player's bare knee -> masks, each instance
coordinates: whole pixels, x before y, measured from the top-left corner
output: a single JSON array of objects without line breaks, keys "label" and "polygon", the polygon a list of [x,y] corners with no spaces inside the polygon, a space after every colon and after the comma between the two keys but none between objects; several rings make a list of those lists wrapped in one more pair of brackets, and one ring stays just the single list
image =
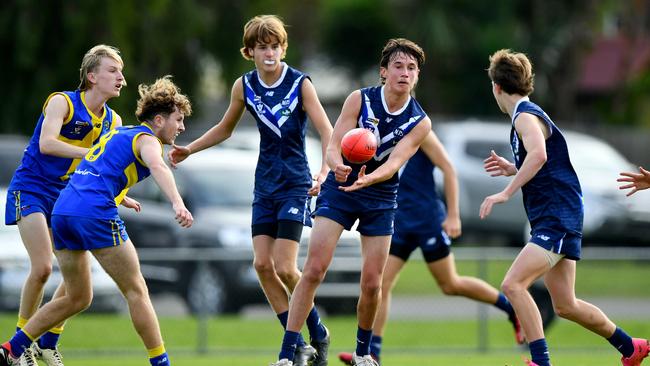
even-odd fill
[{"label": "player's bare knee", "polygon": [[45,284],[48,280],[52,272],[52,265],[50,262],[49,264],[33,265],[30,270],[30,275],[29,273],[30,280],[38,283]]},{"label": "player's bare knee", "polygon": [[318,265],[311,265],[304,268],[301,276],[301,280],[306,281],[313,284],[318,284],[322,282],[325,276],[326,272],[326,267]]},{"label": "player's bare knee", "polygon": [[69,307],[73,313],[78,313],[83,311],[87,309],[91,305],[92,301],[93,295],[92,291],[80,291],[69,294],[66,294],[66,297],[69,303]]},{"label": "player's bare knee", "polygon": [[277,268],[276,272],[281,281],[285,284],[293,284],[295,285],[300,278],[300,272],[295,268]]},{"label": "player's bare knee", "polygon": [[446,282],[444,283],[439,283],[439,286],[441,290],[445,295],[450,296],[454,296],[459,295],[459,289],[456,283],[452,282]]},{"label": "player's bare knee", "polygon": [[275,273],[275,269],[272,261],[268,260],[264,260],[256,258],[254,261],[254,267],[256,271],[260,277],[273,276]]},{"label": "player's bare knee", "polygon": [[501,287],[502,292],[506,295],[506,297],[510,298],[514,295],[515,296],[520,293],[526,290],[525,289],[519,282],[518,282],[507,278],[502,282]]},{"label": "player's bare knee", "polygon": [[563,318],[571,320],[573,318],[577,311],[577,304],[573,303],[554,303],[553,306],[554,312],[559,316]]},{"label": "player's bare knee", "polygon": [[381,290],[381,282],[377,280],[366,280],[361,283],[361,291],[364,295],[369,296],[378,296]]}]

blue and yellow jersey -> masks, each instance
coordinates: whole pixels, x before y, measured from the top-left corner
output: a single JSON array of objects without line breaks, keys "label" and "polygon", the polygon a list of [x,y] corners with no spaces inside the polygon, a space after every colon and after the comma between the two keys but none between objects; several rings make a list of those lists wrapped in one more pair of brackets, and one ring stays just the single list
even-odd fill
[{"label": "blue and yellow jersey", "polygon": [[40,153],[39,144],[43,121],[45,117],[45,107],[51,98],[58,94],[64,96],[68,103],[69,109],[69,114],[63,123],[58,139],[71,145],[88,148],[98,142],[100,136],[115,127],[115,114],[105,103],[102,116],[96,116],[86,106],[84,92],[78,90],[53,93],[47,98],[31,139],[25,150],[22,160],[13,177],[8,189],[43,194],[56,198],[65,185],[81,159],[64,158]]},{"label": "blue and yellow jersey", "polygon": [[256,69],[242,76],[244,92],[245,106],[255,119],[260,133],[260,151],[255,174],[255,195],[260,197],[278,199],[293,197],[304,197],[312,185],[310,173],[305,151],[305,137],[307,121],[307,117],[302,105],[301,86],[307,75],[283,63],[283,73],[274,85],[266,85],[260,79]]},{"label": "blue and yellow jersey", "polygon": [[125,126],[112,130],[101,137],[99,143],[95,145],[83,159],[71,177],[68,186],[62,190],[53,210],[53,215],[77,216],[104,219],[114,219],[118,217],[117,207],[127,189],[150,175],[150,171],[136,151],[136,142],[138,137],[143,134],[154,135],[149,125],[144,124],[137,126]]},{"label": "blue and yellow jersey", "polygon": [[527,152],[514,126],[514,122],[521,112],[534,115],[541,119],[549,128],[550,135],[545,142],[547,161],[532,179],[527,182],[522,188],[524,205],[532,228],[540,226],[560,227],[576,234],[582,233],[583,217],[583,201],[580,183],[570,160],[566,140],[559,129],[545,112],[537,105],[524,98],[515,106],[510,137],[512,151],[517,169],[521,167],[527,155]]},{"label": "blue and yellow jersey", "polygon": [[[352,168],[347,181],[342,184],[336,182],[334,172],[330,172],[323,185],[336,190],[338,186],[349,186],[356,181],[360,168],[365,164],[366,168],[366,174],[370,174],[389,159],[390,154],[401,140],[405,136],[421,121],[427,116],[423,109],[413,97],[409,97],[409,99],[401,109],[392,113],[388,111],[384,97],[384,86],[377,86],[361,89],[361,104],[356,127],[365,128],[373,132],[378,142],[377,150],[374,157],[367,162],[362,164],[353,164],[344,159],[344,163]],[[349,192],[348,195],[357,196],[361,199],[368,199],[380,201],[391,204],[395,203],[399,182],[398,172],[387,180],[361,189],[353,192]]]}]

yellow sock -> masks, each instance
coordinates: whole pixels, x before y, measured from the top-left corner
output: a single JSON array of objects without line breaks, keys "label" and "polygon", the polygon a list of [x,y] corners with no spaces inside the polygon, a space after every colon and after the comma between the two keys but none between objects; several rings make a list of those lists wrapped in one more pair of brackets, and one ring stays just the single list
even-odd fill
[{"label": "yellow sock", "polygon": [[21,329],[25,326],[29,319],[19,316],[18,319],[17,324],[17,328]]},{"label": "yellow sock", "polygon": [[148,349],[148,354],[149,358],[154,358],[163,354],[166,352],[164,345],[165,344],[163,344],[159,346],[151,349]]}]

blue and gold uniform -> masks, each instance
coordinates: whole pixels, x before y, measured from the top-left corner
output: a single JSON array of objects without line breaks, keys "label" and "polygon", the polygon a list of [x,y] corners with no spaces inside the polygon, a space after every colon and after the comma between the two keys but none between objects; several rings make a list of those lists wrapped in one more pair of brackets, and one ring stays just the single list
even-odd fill
[{"label": "blue and gold uniform", "polygon": [[566,140],[559,129],[542,109],[525,97],[516,104],[513,115],[510,141],[516,168],[520,168],[526,156],[527,152],[514,127],[514,122],[520,113],[528,113],[536,116],[546,124],[550,132],[550,136],[545,141],[547,161],[532,179],[522,187],[524,205],[531,227],[531,237],[530,241],[556,253],[563,254],[569,259],[580,260],[583,218],[583,199],[580,184],[576,173],[570,161]]},{"label": "blue and gold uniform", "polygon": [[70,113],[63,123],[58,139],[71,145],[88,148],[97,143],[101,135],[114,128],[116,115],[105,103],[102,116],[95,116],[86,106],[84,92],[78,90],[73,92],[68,91],[52,93],[46,101],[30,142],[26,148],[21,162],[14,175],[8,188],[8,193],[5,220],[6,225],[15,225],[20,218],[35,212],[42,212],[46,217],[49,225],[52,208],[60,192],[67,184],[70,174],[74,172],[81,159],[66,158],[49,155],[41,153],[39,144],[42,126],[45,115],[45,107],[51,98],[58,94],[64,96],[68,103]]},{"label": "blue and gold uniform", "polygon": [[136,152],[136,140],[142,134],[154,135],[152,129],[146,123],[139,126],[119,127],[102,136],[98,144],[93,147],[78,166],[67,187],[62,190],[53,210],[52,224],[55,249],[87,250],[119,245],[128,238],[122,221],[119,217],[117,207],[127,189],[150,175],[150,171]]},{"label": "blue and gold uniform", "polygon": [[312,185],[312,181],[305,151],[305,136],[307,124],[307,115],[303,109],[301,89],[303,82],[308,76],[284,63],[282,75],[273,85],[266,85],[259,77],[257,70],[253,70],[242,77],[245,105],[256,121],[260,135],[260,151],[255,174],[255,181],[252,225],[272,223],[282,220],[296,221],[311,227],[309,207],[310,198],[307,193]]},{"label": "blue and gold uniform", "polygon": [[450,253],[449,248],[451,241],[442,228],[442,223],[446,217],[446,207],[438,195],[435,186],[434,172],[435,166],[422,150],[418,150],[400,171],[400,182],[397,195],[398,208],[395,215],[394,228],[394,233],[391,241],[390,254],[407,261],[410,255],[416,248],[420,247],[424,258],[428,263],[446,257]]},{"label": "blue and gold uniform", "polygon": [[406,135],[421,121],[426,117],[426,113],[415,99],[411,97],[400,110],[392,113],[388,112],[386,105],[383,86],[377,86],[361,89],[361,106],[358,118],[358,127],[369,129],[375,134],[378,142],[378,147],[374,157],[364,164],[353,164],[344,159],[344,163],[353,168],[346,182],[341,184],[335,180],[334,172],[330,172],[326,180],[323,184],[321,193],[318,198],[315,215],[327,217],[339,223],[349,230],[357,219],[359,219],[358,231],[363,235],[375,236],[382,235],[391,235],[393,231],[393,221],[397,204],[396,199],[399,182],[398,172],[388,180],[351,192],[339,191],[338,186],[349,186],[356,181],[361,166],[366,165],[366,174],[371,173],[387,160],[397,143]]}]

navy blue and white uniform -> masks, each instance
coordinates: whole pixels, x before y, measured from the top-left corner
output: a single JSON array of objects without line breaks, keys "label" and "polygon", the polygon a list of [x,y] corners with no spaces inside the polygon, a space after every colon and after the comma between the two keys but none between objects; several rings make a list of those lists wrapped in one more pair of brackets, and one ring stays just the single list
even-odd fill
[{"label": "navy blue and white uniform", "polygon": [[128,238],[124,225],[118,214],[118,207],[127,189],[150,175],[150,171],[136,150],[136,140],[143,134],[154,136],[151,126],[144,123],[142,125],[119,127],[102,136],[98,144],[93,147],[78,166],[67,187],[62,190],[54,206],[52,217],[52,225],[55,249],[88,250],[121,245]]},{"label": "navy blue and white uniform", "polygon": [[551,135],[545,141],[547,161],[532,179],[525,184],[522,188],[524,206],[531,226],[531,242],[555,253],[564,254],[567,259],[580,260],[584,206],[580,183],[570,160],[566,140],[559,129],[545,112],[537,105],[529,101],[527,97],[521,99],[516,105],[513,113],[510,140],[516,166],[518,170],[526,157],[527,152],[515,129],[514,122],[520,113],[528,113],[536,116],[545,123]]},{"label": "navy blue and white uniform", "polygon": [[283,63],[282,76],[272,85],[266,85],[259,77],[257,70],[250,71],[242,77],[245,105],[256,121],[260,134],[260,151],[255,174],[255,181],[252,225],[272,223],[282,220],[296,221],[311,227],[311,222],[309,206],[310,198],[307,192],[312,187],[312,181],[305,151],[305,136],[307,125],[307,116],[303,108],[301,89],[303,81],[309,76]]},{"label": "navy blue and white uniform", "polygon": [[66,158],[40,153],[40,137],[45,114],[45,108],[52,97],[56,95],[62,95],[68,103],[69,113],[64,121],[57,139],[66,143],[76,146],[89,148],[98,141],[100,136],[114,127],[116,115],[105,103],[102,116],[95,116],[87,107],[85,101],[85,92],[77,90],[75,91],[56,92],[49,95],[44,105],[33,134],[28,145],[25,150],[22,160],[13,177],[8,188],[8,194],[6,202],[5,219],[5,225],[14,225],[23,217],[35,212],[40,212],[44,214],[49,226],[53,206],[60,192],[67,184],[70,176],[82,159]]},{"label": "navy blue and white uniform", "polygon": [[395,146],[405,136],[421,121],[426,117],[426,113],[415,99],[411,97],[400,110],[390,113],[384,98],[384,86],[379,86],[361,89],[361,106],[358,117],[358,127],[369,129],[375,134],[378,142],[378,147],[374,157],[364,164],[354,164],[344,159],[344,164],[353,168],[345,183],[336,182],[333,171],[329,173],[317,201],[315,216],[322,216],[327,217],[341,224],[345,229],[350,230],[355,221],[359,220],[358,230],[362,235],[373,236],[393,235],[393,224],[397,202],[396,198],[399,184],[399,177],[397,173],[387,180],[352,192],[339,191],[338,186],[348,186],[354,183],[362,166],[366,164],[366,174],[370,174],[388,159]]},{"label": "navy blue and white uniform", "polygon": [[450,251],[451,240],[443,230],[441,226],[446,217],[446,207],[436,192],[434,174],[435,166],[422,150],[418,150],[404,166],[400,171],[400,182],[397,197],[398,206],[395,217],[394,226],[394,233],[391,241],[390,254],[407,261],[413,251],[419,247],[422,251],[424,259],[428,262],[432,262],[445,257],[449,255]]}]

